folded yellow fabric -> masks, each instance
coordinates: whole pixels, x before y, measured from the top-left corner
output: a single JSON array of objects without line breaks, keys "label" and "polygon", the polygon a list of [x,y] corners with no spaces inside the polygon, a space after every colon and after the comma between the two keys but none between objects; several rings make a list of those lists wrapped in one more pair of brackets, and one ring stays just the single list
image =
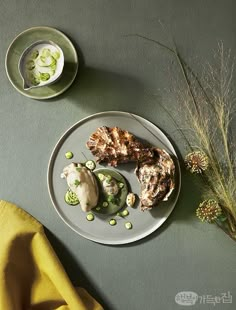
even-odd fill
[{"label": "folded yellow fabric", "polygon": [[1,240],[0,257],[0,310],[68,310],[97,310],[104,309],[82,288],[75,289],[69,279],[54,251],[45,235],[42,225],[30,215],[22,209],[6,201],[0,201],[0,236]]}]

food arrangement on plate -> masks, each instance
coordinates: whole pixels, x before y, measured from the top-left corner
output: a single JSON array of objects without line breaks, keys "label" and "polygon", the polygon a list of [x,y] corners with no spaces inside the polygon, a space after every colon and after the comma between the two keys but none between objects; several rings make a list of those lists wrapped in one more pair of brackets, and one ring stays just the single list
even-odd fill
[{"label": "food arrangement on plate", "polygon": [[[84,212],[87,212],[87,220],[90,221],[94,220],[96,214],[123,216],[129,216],[128,207],[134,207],[136,197],[139,197],[140,204],[140,209],[145,212],[159,206],[160,202],[168,200],[175,187],[175,166],[172,158],[166,151],[155,146],[146,146],[131,133],[118,127],[111,127],[101,126],[89,136],[86,146],[95,158],[94,162],[91,158],[84,163],[71,163],[64,168],[61,177],[66,179],[68,189],[65,194],[65,202],[70,205],[79,205]],[[123,176],[116,170],[120,164],[125,164],[131,162],[136,162],[136,167],[133,172],[137,177],[140,184],[140,193],[133,193],[129,191],[129,185]],[[114,168],[96,169],[96,163],[102,163]],[[69,151],[64,155],[69,159],[73,159],[73,153]],[[108,221],[112,226],[116,225],[116,219],[113,218]],[[125,226],[128,230],[132,228],[132,223],[127,222]],[[122,208],[123,212],[119,212]]]}]

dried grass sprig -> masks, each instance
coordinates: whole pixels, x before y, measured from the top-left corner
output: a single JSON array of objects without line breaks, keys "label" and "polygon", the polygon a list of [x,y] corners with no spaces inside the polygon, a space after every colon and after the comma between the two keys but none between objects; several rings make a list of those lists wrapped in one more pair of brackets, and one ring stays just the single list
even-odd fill
[{"label": "dried grass sprig", "polygon": [[[205,182],[205,190],[203,194],[203,199],[207,200],[211,199],[217,202],[222,210],[224,217],[224,221],[220,218],[214,221],[217,225],[233,239],[236,241],[236,157],[234,153],[236,152],[234,140],[230,127],[235,112],[233,105],[235,98],[232,86],[234,71],[234,59],[232,59],[230,51],[225,51],[223,43],[219,43],[214,65],[208,64],[205,68],[204,78],[201,81],[192,71],[182,58],[173,40],[173,49],[163,43],[138,34],[131,35],[136,36],[153,42],[173,54],[181,70],[183,78],[186,84],[186,92],[180,90],[181,100],[186,116],[186,120],[194,135],[184,136],[188,145],[197,145],[197,150],[206,154],[208,161],[209,168],[201,174]],[[192,146],[190,151],[194,151]]]}]

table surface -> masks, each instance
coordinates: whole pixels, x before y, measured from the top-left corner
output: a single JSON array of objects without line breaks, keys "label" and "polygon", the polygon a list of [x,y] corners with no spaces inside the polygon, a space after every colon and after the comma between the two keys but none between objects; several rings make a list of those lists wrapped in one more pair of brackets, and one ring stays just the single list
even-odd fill
[{"label": "table surface", "polygon": [[[170,45],[172,35],[182,55],[188,62],[196,73],[201,74],[204,63],[212,60],[214,50],[220,40],[235,54],[236,46],[235,25],[236,1],[204,0],[195,1],[155,0],[143,1],[139,0],[114,1],[72,0],[30,1],[2,0],[0,14],[0,95],[0,143],[1,147],[0,164],[0,198],[17,204],[37,218],[45,227],[49,239],[74,284],[83,286],[101,302],[105,309],[117,310],[162,309],[186,309],[174,303],[176,294],[182,291],[193,291],[202,297],[202,302],[198,301],[193,309],[213,309],[210,297],[219,296],[228,292],[233,296],[232,303],[221,303],[215,306],[219,309],[235,309],[236,299],[235,271],[236,265],[235,256],[236,252],[234,242],[212,225],[203,224],[197,220],[194,214],[195,209],[200,200],[198,187],[192,177],[183,170],[183,181],[181,193],[175,209],[163,226],[148,237],[133,244],[116,246],[102,245],[81,237],[64,224],[55,211],[50,200],[47,187],[47,168],[50,155],[59,137],[74,123],[85,117],[98,112],[112,110],[133,112],[149,120],[157,125],[170,136],[180,154],[185,154],[186,150],[184,140],[166,111],[168,110],[181,121],[182,115],[173,85],[178,85],[181,77],[174,59],[168,52],[155,44],[128,34],[140,34]],[[33,26],[52,26],[62,31],[72,40],[79,54],[80,66],[78,75],[74,83],[64,94],[51,100],[37,101],[26,97],[17,92],[9,82],[5,73],[4,62],[7,49],[12,40],[21,32]],[[161,26],[160,19],[165,26]]]}]

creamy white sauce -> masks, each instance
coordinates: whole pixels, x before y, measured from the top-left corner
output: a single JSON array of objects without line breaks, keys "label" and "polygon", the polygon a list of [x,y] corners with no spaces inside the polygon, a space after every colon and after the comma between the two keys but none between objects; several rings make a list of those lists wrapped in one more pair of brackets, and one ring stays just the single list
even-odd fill
[{"label": "creamy white sauce", "polygon": [[[44,85],[52,82],[57,79],[58,76],[62,71],[64,64],[64,59],[62,51],[55,47],[54,45],[50,44],[46,44],[41,44],[35,45],[29,52],[26,56],[24,62],[24,78],[30,86],[32,84],[28,76],[30,72],[31,73],[36,76],[38,75],[38,72],[51,74],[49,79],[45,81],[41,80],[40,81],[39,85]],[[60,56],[56,61],[55,71],[52,75],[52,70],[49,65],[49,67],[43,67],[38,65],[38,61],[40,60],[40,55],[43,53],[41,52],[45,49],[49,49],[51,53],[58,53],[61,55]],[[34,60],[35,66],[36,67],[32,70],[28,70],[27,67],[27,63],[32,60],[31,56],[33,51],[37,51],[39,52],[39,56]]]},{"label": "creamy white sauce", "polygon": [[108,181],[108,179],[106,176],[104,180],[102,183],[103,188],[104,192],[108,195],[112,195],[114,196],[118,194],[119,190],[118,184],[116,180],[113,177],[112,179]]}]

